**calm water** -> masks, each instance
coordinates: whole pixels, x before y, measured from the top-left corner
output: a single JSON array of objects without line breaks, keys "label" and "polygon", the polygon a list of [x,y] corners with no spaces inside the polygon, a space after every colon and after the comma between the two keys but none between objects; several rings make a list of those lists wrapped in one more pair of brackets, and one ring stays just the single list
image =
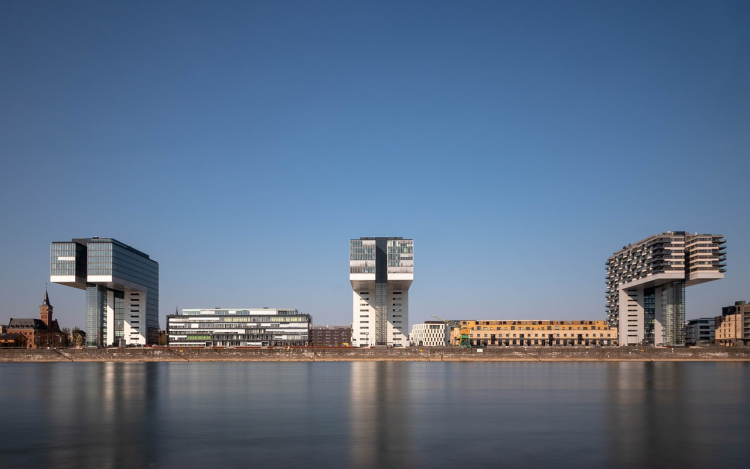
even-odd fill
[{"label": "calm water", "polygon": [[55,363],[47,364],[0,364],[0,467],[163,468],[204,468],[292,467],[317,468],[380,467],[386,468],[529,467],[725,467],[750,468],[750,364],[740,363]]}]

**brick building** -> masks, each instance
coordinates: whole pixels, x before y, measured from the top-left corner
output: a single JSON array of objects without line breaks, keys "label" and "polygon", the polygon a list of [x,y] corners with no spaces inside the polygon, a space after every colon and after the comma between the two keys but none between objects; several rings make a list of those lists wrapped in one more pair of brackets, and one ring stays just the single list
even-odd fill
[{"label": "brick building", "polygon": [[0,333],[0,348],[26,348],[27,344],[27,339],[23,334],[17,333]]},{"label": "brick building", "polygon": [[48,293],[45,293],[45,297],[43,303],[40,307],[40,315],[41,319],[27,318],[10,318],[9,323],[6,329],[8,334],[22,334],[26,339],[26,348],[30,349],[34,349],[46,347],[59,347],[67,344],[67,338],[61,331],[57,320],[53,320],[53,308],[49,301]]},{"label": "brick building", "polygon": [[317,347],[334,346],[346,346],[351,345],[351,328],[346,326],[312,326],[312,345]]}]

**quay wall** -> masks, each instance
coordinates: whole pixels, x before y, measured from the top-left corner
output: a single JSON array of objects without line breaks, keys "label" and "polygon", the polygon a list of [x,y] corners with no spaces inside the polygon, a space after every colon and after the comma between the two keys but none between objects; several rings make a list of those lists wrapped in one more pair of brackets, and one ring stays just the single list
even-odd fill
[{"label": "quay wall", "polygon": [[369,348],[365,349],[349,348],[242,348],[202,348],[157,347],[153,348],[61,349],[22,350],[0,349],[0,362],[175,362],[196,361],[200,362],[241,361],[445,361],[468,362],[491,361],[750,361],[750,347],[655,348],[648,347],[493,347],[466,349],[451,347]]}]

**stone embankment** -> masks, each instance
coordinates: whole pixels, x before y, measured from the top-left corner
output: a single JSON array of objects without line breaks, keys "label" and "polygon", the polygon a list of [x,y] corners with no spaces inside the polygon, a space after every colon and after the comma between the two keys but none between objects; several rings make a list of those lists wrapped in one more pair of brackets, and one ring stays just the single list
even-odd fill
[{"label": "stone embankment", "polygon": [[729,348],[725,347],[679,348],[625,347],[490,347],[479,349],[460,349],[456,347],[420,347],[384,349],[380,348],[357,349],[353,348],[205,348],[153,347],[155,348],[62,349],[20,350],[0,349],[0,362],[181,362],[264,361],[432,361],[476,362],[485,361],[750,361],[750,347]]}]

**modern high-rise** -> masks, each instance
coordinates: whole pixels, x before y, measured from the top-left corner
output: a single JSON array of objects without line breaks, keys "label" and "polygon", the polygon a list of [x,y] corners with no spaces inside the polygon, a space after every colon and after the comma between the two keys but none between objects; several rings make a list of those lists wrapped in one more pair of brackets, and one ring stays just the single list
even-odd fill
[{"label": "modern high-rise", "polygon": [[632,345],[643,344],[668,346],[685,344],[685,287],[723,278],[726,264],[725,239],[722,235],[690,234],[683,231],[667,231],[647,238],[618,250],[606,262],[606,290],[607,314],[611,326],[618,328],[620,345]]},{"label": "modern high-rise", "polygon": [[352,346],[360,347],[375,346],[408,346],[408,299],[409,289],[413,280],[413,240],[396,237],[365,237],[350,240],[350,280],[353,292]]},{"label": "modern high-rise", "polygon": [[158,316],[159,310],[159,265],[147,255],[114,239],[93,237],[74,239],[70,242],[52,242],[51,247],[51,261],[50,282],[86,290],[86,346],[120,345],[121,338],[126,345],[158,344],[159,326]]}]

